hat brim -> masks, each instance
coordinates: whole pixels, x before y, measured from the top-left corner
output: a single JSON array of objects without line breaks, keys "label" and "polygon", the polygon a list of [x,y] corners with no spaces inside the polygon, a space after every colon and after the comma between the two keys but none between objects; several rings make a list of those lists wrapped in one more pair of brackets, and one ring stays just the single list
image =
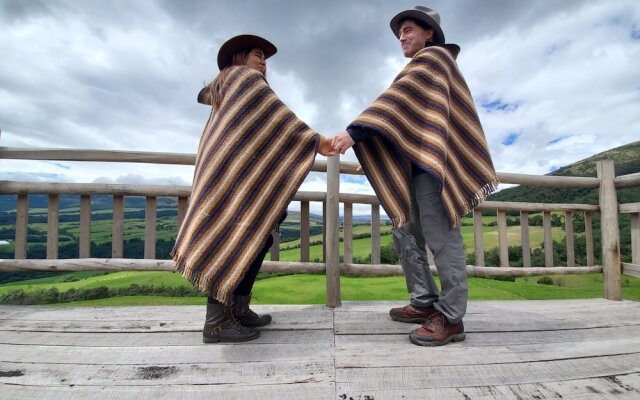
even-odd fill
[{"label": "hat brim", "polygon": [[434,42],[440,44],[445,44],[445,37],[443,32],[439,24],[432,18],[427,14],[421,11],[417,10],[406,10],[401,12],[394,16],[390,22],[391,29],[396,37],[399,38],[400,22],[405,19],[414,19],[422,22],[429,26],[432,29],[434,29]]},{"label": "hat brim", "polygon": [[263,38],[255,35],[238,35],[226,41],[221,47],[218,53],[217,59],[217,63],[220,70],[232,64],[233,56],[235,53],[241,50],[258,48],[262,50],[266,59],[267,59],[277,53],[277,49],[274,44]]}]

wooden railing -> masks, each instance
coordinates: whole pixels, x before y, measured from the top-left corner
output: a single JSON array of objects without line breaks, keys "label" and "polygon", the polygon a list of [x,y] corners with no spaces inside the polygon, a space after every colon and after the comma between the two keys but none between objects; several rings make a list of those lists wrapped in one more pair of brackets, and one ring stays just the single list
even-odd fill
[{"label": "wooden railing", "polygon": [[[601,272],[604,276],[604,298],[621,300],[621,272],[640,277],[640,203],[618,205],[615,188],[640,187],[640,173],[615,177],[613,161],[598,161],[598,177],[541,176],[507,173],[497,173],[501,183],[564,188],[599,188],[599,205],[485,201],[473,211],[475,265],[467,265],[468,274],[474,276],[523,276]],[[159,270],[174,270],[172,260],[156,260],[157,197],[177,197],[177,217],[179,225],[185,216],[190,186],[126,185],[103,184],[0,182],[0,195],[17,195],[15,250],[14,259],[0,259],[0,271]],[[333,307],[340,306],[340,273],[363,275],[401,275],[402,271],[399,265],[380,264],[380,204],[376,196],[339,193],[340,174],[359,175],[356,163],[340,162],[339,155],[324,161],[315,161],[312,171],[327,173],[327,192],[298,192],[293,200],[300,202],[301,218],[300,262],[279,262],[279,242],[276,234],[270,261],[266,261],[261,271],[325,273],[327,277],[327,304]],[[45,160],[194,165],[196,155],[188,154],[60,149],[24,149],[0,147],[0,159]],[[91,195],[113,195],[112,259],[90,259],[91,233]],[[78,258],[58,260],[59,195],[80,195],[80,242]],[[123,259],[124,215],[124,196],[142,196],[146,198],[145,219],[144,259]],[[32,194],[48,194],[48,210],[47,260],[27,259],[28,197]],[[367,204],[371,206],[371,264],[354,264],[352,249],[353,204]],[[484,257],[482,211],[496,210],[499,243],[500,267],[485,267]],[[324,252],[323,262],[309,262],[309,240],[310,202],[323,202]],[[530,259],[529,212],[543,212],[545,266],[533,266]],[[507,213],[516,210],[520,215],[523,268],[510,267],[508,254]],[[551,212],[564,212],[567,253],[567,266],[555,266],[553,260],[553,241],[551,227]],[[573,214],[584,213],[586,244],[586,266],[575,266]],[[621,263],[618,213],[631,213],[632,263]],[[601,213],[602,266],[595,265],[592,220],[594,213]],[[343,263],[339,257],[339,203],[344,205],[343,222]]]}]

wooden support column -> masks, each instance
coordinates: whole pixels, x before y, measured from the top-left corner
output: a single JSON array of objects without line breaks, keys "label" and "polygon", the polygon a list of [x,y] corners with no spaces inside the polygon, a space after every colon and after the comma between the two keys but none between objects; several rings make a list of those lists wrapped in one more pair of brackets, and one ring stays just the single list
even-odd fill
[{"label": "wooden support column", "polygon": [[543,214],[544,245],[545,261],[545,267],[554,267],[553,250],[553,239],[552,234],[551,215],[551,211],[544,211]]},{"label": "wooden support column", "polygon": [[47,242],[47,259],[58,259],[59,237],[59,196],[56,194],[51,194],[48,199],[48,216],[47,223],[48,227]]},{"label": "wooden support column", "polygon": [[28,221],[28,194],[19,194],[17,200],[16,220],[15,243],[14,259],[26,259],[27,253],[27,243]]},{"label": "wooden support column", "polygon": [[371,206],[371,213],[372,217],[371,222],[371,264],[380,264],[380,252],[381,254],[380,245],[380,206],[376,204]]},{"label": "wooden support column", "polygon": [[497,223],[498,229],[499,247],[500,267],[509,267],[508,243],[507,232],[506,215],[506,211],[502,210],[497,210]]},{"label": "wooden support column", "polygon": [[573,219],[573,215],[572,211],[565,211],[565,233],[566,237],[567,257],[567,267],[575,267],[575,251],[574,240]]},{"label": "wooden support column", "polygon": [[270,251],[270,255],[271,261],[279,261],[280,249],[280,233],[276,230],[272,231],[273,242]]},{"label": "wooden support column", "polygon": [[585,211],[584,216],[585,230],[586,250],[587,266],[591,266],[595,265],[594,249],[593,230],[593,215],[590,211]]},{"label": "wooden support column", "polygon": [[155,259],[156,247],[156,236],[157,214],[157,197],[153,196],[146,197],[145,216],[145,225],[144,248],[144,259]]},{"label": "wooden support column", "polygon": [[114,196],[113,199],[112,231],[112,258],[123,258],[124,225],[124,196]]},{"label": "wooden support column", "polygon": [[188,197],[179,197],[178,199],[177,214],[177,223],[178,233],[184,220],[185,219],[188,208]]},{"label": "wooden support column", "polygon": [[484,253],[483,232],[482,211],[477,209],[473,209],[473,219],[474,239],[475,261],[475,266],[485,266]]},{"label": "wooden support column", "polygon": [[343,248],[344,246],[343,257],[344,263],[353,263],[353,248],[352,244],[353,238],[353,207],[352,203],[344,203],[343,233]]},{"label": "wooden support column", "polygon": [[601,213],[602,248],[604,298],[611,300],[622,300],[621,277],[620,240],[619,233],[617,197],[614,184],[615,173],[613,160],[603,160],[597,162],[597,175],[600,180],[599,200]]},{"label": "wooden support column", "polygon": [[88,195],[81,195],[80,200],[80,223],[79,254],[79,258],[90,258],[91,248],[91,197]]},{"label": "wooden support column", "polygon": [[325,221],[325,239],[324,247],[326,251],[325,263],[326,269],[327,306],[332,307],[341,307],[340,282],[339,249],[339,207],[340,157],[337,155],[327,158],[327,185]]},{"label": "wooden support column", "polygon": [[300,245],[301,257],[301,262],[309,262],[309,254],[310,250],[309,248],[310,216],[310,210],[309,201],[301,201],[300,231],[300,235],[301,241]]},{"label": "wooden support column", "polygon": [[631,238],[632,260],[632,264],[640,265],[640,213],[631,213]]},{"label": "wooden support column", "polygon": [[521,238],[523,268],[530,268],[531,266],[530,238],[529,237],[529,215],[527,211],[521,211],[520,214]]}]

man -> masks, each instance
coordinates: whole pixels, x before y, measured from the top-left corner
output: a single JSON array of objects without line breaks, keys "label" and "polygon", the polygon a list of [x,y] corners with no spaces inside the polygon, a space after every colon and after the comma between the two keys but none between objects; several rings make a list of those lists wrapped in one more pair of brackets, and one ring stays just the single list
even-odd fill
[{"label": "man", "polygon": [[[463,323],[467,302],[467,277],[459,220],[496,188],[498,181],[470,92],[455,61],[460,48],[453,44],[446,44],[438,13],[426,7],[417,6],[413,9],[401,12],[390,21],[391,29],[399,40],[404,57],[413,58],[384,93],[342,132],[332,139],[334,149],[343,153],[352,146],[371,184],[394,225],[394,243],[402,265],[411,299],[407,306],[390,310],[390,317],[395,321],[424,324],[409,334],[411,342],[418,345],[433,346],[466,339]],[[433,253],[441,284],[440,291],[428,266],[425,243]]]}]

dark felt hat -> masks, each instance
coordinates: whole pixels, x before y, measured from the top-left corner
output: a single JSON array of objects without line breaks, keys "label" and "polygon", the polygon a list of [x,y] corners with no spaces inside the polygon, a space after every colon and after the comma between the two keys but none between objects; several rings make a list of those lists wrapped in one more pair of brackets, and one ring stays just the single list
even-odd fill
[{"label": "dark felt hat", "polygon": [[217,63],[220,70],[227,66],[231,65],[234,54],[240,50],[247,49],[259,48],[264,51],[265,60],[272,56],[277,52],[276,46],[264,38],[255,35],[245,34],[233,37],[225,42],[221,47],[218,53],[217,59]]},{"label": "dark felt hat", "polygon": [[406,19],[412,19],[417,20],[425,24],[434,30],[434,42],[437,44],[445,44],[445,37],[442,29],[440,25],[440,17],[438,12],[426,7],[417,5],[412,9],[403,11],[394,16],[390,22],[390,26],[394,34],[399,38],[400,22]]}]

